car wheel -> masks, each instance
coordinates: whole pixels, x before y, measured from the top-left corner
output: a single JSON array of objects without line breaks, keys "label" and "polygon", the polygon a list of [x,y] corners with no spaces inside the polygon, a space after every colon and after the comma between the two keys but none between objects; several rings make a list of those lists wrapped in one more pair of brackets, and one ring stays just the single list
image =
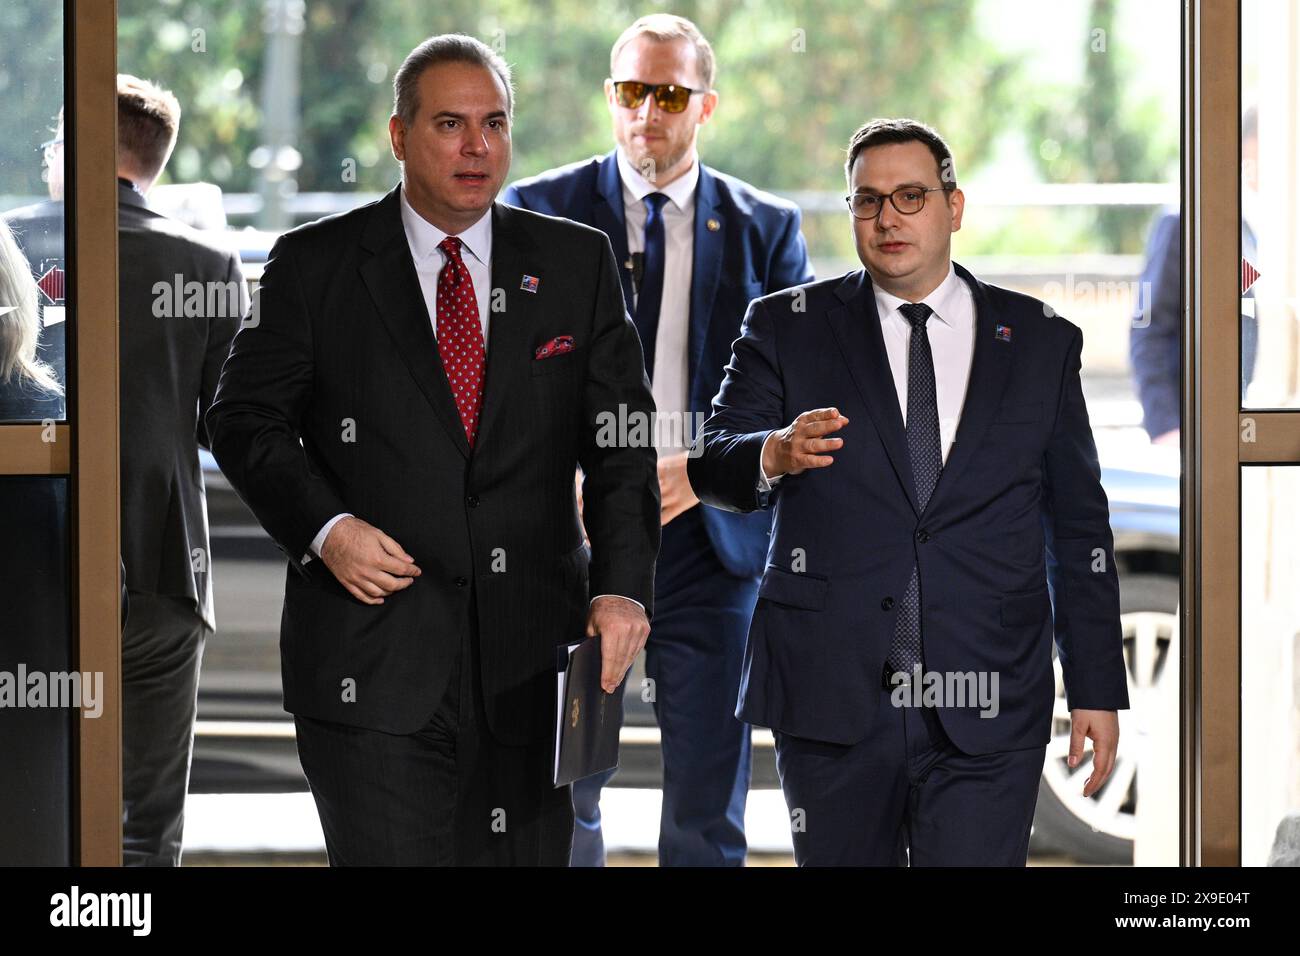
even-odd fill
[{"label": "car wheel", "polygon": [[1051,734],[1040,785],[1031,845],[1038,852],[1060,852],[1086,864],[1132,864],[1135,834],[1139,768],[1136,754],[1144,723],[1153,719],[1152,709],[1167,689],[1177,701],[1177,687],[1165,688],[1165,682],[1178,682],[1179,672],[1177,653],[1179,582],[1175,577],[1145,574],[1121,577],[1121,621],[1131,709],[1120,712],[1121,735],[1114,770],[1101,790],[1088,799],[1082,796],[1083,784],[1091,772],[1091,741],[1085,741],[1085,759],[1073,770],[1067,766],[1070,726],[1061,668],[1053,647],[1053,662],[1056,698],[1053,711]]}]

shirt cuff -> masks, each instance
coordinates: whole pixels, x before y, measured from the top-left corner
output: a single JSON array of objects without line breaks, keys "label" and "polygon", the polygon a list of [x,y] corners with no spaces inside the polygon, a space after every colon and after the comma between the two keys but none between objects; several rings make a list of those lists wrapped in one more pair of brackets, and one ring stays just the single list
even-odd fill
[{"label": "shirt cuff", "polygon": [[[770,477],[765,474],[762,464],[762,452],[760,452],[760,459],[758,473],[757,489],[759,493],[765,493],[771,491],[774,486],[780,481],[783,475],[778,475]],[[772,430],[765,439],[762,448],[765,449],[768,441],[775,430]]]},{"label": "shirt cuff", "polygon": [[635,604],[641,609],[644,614],[645,610],[644,605],[634,599],[621,595],[603,594],[599,595],[593,596],[590,603],[594,603],[595,600],[601,597],[617,597]]},{"label": "shirt cuff", "polygon": [[301,558],[301,563],[305,565],[315,557],[319,557],[321,549],[331,529],[341,520],[346,517],[353,517],[352,513],[342,513],[329,520],[320,530],[311,543],[309,552]]}]

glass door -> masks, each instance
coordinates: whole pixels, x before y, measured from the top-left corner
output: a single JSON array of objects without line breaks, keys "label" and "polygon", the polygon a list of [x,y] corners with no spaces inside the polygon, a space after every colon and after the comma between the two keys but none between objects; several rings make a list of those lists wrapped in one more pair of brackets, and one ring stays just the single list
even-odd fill
[{"label": "glass door", "polygon": [[117,865],[120,861],[120,775],[118,653],[121,615],[118,538],[115,116],[115,3],[71,1],[64,3],[17,2],[0,6],[0,92],[5,98],[0,137],[0,762],[7,782],[0,790],[0,864]]}]

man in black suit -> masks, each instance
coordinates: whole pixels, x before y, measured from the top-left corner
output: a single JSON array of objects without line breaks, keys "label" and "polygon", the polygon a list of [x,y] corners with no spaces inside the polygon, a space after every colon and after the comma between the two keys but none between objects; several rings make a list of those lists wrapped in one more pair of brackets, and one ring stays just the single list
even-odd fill
[{"label": "man in black suit", "polygon": [[198,447],[210,444],[203,417],[214,398],[218,378],[246,306],[246,289],[238,255],[208,245],[195,231],[152,210],[144,198],[163,171],[177,141],[181,107],[172,93],[130,75],[118,76],[118,168],[121,473],[121,530],[129,610],[122,643],[123,707],[123,855],[126,865],[179,865],[199,672],[205,638],[215,629],[207,513]]},{"label": "man in black suit", "polygon": [[[493,203],[509,168],[512,95],[509,67],[491,49],[468,36],[431,37],[412,52],[397,73],[390,138],[402,171],[401,184],[376,203],[290,231],[272,249],[252,315],[236,339],[208,419],[221,468],[289,559],[281,634],[286,709],[295,714],[300,757],[318,807],[332,864],[566,864],[574,819],[569,788],[550,785],[557,646],[586,634],[601,637],[603,687],[615,693],[648,634],[660,511],[654,448],[633,435],[609,437],[609,420],[649,422],[655,410],[608,240],[596,230]],[[585,521],[591,550],[583,544],[572,479],[579,463],[586,474]]]},{"label": "man in black suit", "polygon": [[1052,635],[1061,661],[1072,727],[1067,766],[1081,775],[1085,736],[1094,740],[1094,765],[1082,793],[1096,794],[1112,771],[1119,732],[1117,710],[1129,706],[1109,512],[1080,383],[1081,331],[1038,300],[983,283],[950,260],[951,234],[960,228],[964,207],[948,147],[933,129],[911,120],[873,120],[855,133],[847,152],[852,222],[862,270],[752,302],[688,476],[702,502],[742,512],[773,507],[773,535],[746,650],[739,717],[772,729],[799,864],[1024,865],[1054,701]]}]

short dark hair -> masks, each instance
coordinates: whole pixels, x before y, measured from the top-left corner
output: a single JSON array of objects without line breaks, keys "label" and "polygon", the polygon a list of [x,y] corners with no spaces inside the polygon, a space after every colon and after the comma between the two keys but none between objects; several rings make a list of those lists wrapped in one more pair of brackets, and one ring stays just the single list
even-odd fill
[{"label": "short dark hair", "polygon": [[954,162],[949,147],[936,130],[921,122],[906,118],[874,118],[858,128],[850,139],[847,154],[846,175],[851,182],[853,165],[862,151],[871,147],[917,141],[924,143],[935,158],[941,184],[946,191],[953,191],[957,186]]},{"label": "short dark hair", "polygon": [[394,76],[394,112],[407,128],[413,124],[418,107],[418,80],[427,69],[448,62],[467,63],[484,67],[495,74],[501,80],[506,92],[507,116],[512,118],[514,93],[510,67],[498,53],[478,39],[462,34],[444,34],[428,38],[409,53]]},{"label": "short dark hair", "polygon": [[179,102],[171,92],[152,83],[128,74],[119,74],[117,78],[117,124],[118,154],[128,159],[135,172],[155,179],[167,163],[178,137],[181,109]]}]

